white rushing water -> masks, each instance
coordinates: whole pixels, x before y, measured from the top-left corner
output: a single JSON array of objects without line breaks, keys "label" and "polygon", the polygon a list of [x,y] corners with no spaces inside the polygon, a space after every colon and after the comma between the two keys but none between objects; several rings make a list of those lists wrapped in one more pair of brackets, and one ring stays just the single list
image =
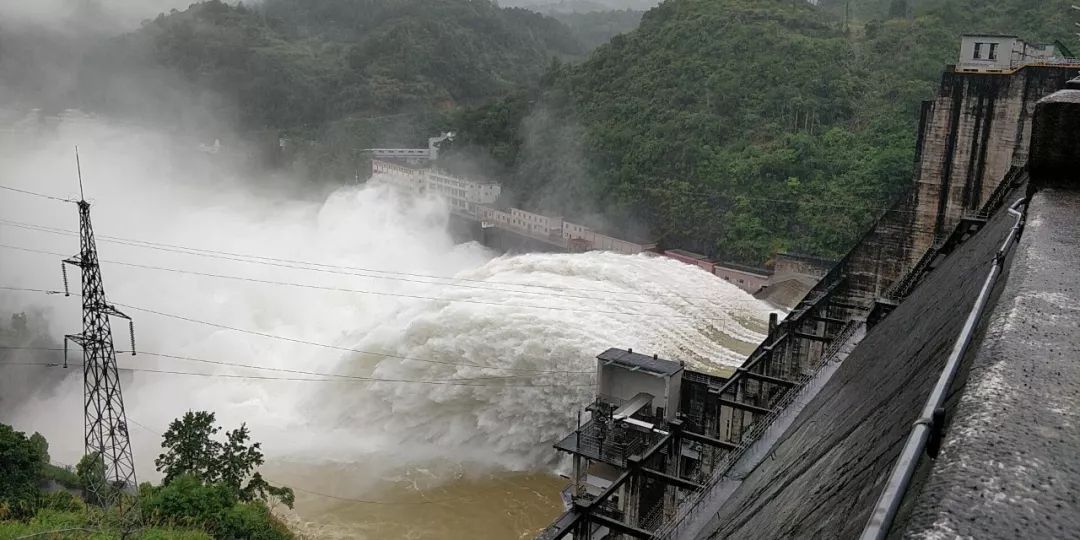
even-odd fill
[{"label": "white rushing water", "polygon": [[[164,425],[188,410],[213,410],[227,429],[246,421],[270,458],[310,462],[361,462],[376,472],[441,463],[454,463],[457,470],[548,470],[554,463],[553,441],[572,426],[576,412],[593,396],[594,356],[608,347],[627,347],[700,366],[739,364],[743,356],[719,344],[720,338],[755,344],[770,308],[735,287],[693,267],[663,258],[602,253],[499,256],[475,243],[455,244],[446,232],[447,206],[433,198],[411,198],[380,182],[338,189],[321,201],[299,201],[218,172],[162,136],[89,122],[28,141],[7,140],[0,148],[0,183],[62,196],[76,195],[72,147],[79,142],[107,294],[135,319],[139,351],[272,368],[433,383],[371,382],[340,378],[318,382],[192,376],[144,370],[310,379],[309,374],[217,365],[144,354],[119,357],[120,366],[140,370],[124,376],[124,395],[132,431],[140,475],[149,480]],[[73,462],[81,452],[81,380],[70,375],[60,386],[37,395],[1,420],[47,435],[55,459]],[[0,248],[0,286],[60,289],[58,256]],[[0,191],[0,219],[72,230],[78,226],[74,205]],[[0,291],[0,309],[6,312],[45,308],[53,337],[79,330],[78,297]],[[320,271],[150,249],[110,241],[115,237],[326,264]],[[0,244],[71,255],[77,251],[76,237],[0,225]],[[117,349],[128,349],[126,325],[113,323]],[[138,308],[227,326],[231,329],[172,318]],[[248,281],[182,273],[177,270],[241,277]],[[55,369],[26,367],[19,379],[33,382],[32,370]],[[244,333],[237,329],[284,337],[306,343]],[[33,357],[55,361],[56,353],[40,352]]]}]

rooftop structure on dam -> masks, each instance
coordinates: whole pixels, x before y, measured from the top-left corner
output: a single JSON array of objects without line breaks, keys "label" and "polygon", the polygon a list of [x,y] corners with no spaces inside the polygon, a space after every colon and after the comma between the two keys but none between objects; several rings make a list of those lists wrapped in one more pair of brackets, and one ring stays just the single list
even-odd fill
[{"label": "rooftop structure on dam", "polygon": [[882,538],[892,537],[1055,538],[1074,536],[1080,525],[1080,370],[1078,345],[1080,237],[1080,87],[1080,65],[1028,64],[1000,72],[947,70],[938,97],[924,106],[918,146],[919,161],[912,187],[813,288],[783,320],[771,320],[768,338],[734,371],[707,374],[692,371],[675,359],[612,348],[597,357],[599,387],[586,420],[554,446],[574,464],[565,513],[539,535],[539,539]]},{"label": "rooftop structure on dam", "polygon": [[439,147],[441,143],[447,140],[452,141],[455,135],[453,132],[446,132],[434,137],[428,139],[428,148],[375,148],[365,149],[365,151],[370,152],[373,157],[377,159],[393,159],[402,160],[411,164],[418,164],[435,161],[438,157]]},{"label": "rooftop structure on dam", "polygon": [[956,68],[961,71],[982,72],[1001,72],[1018,68],[1027,65],[1050,65],[1075,63],[1076,59],[1070,58],[1058,44],[1039,44],[1029,43],[1014,35],[987,33],[967,34],[962,36],[960,58]]},{"label": "rooftop structure on dam", "polygon": [[493,228],[537,242],[550,250],[577,252],[596,250],[628,254],[636,254],[655,249],[655,243],[622,239],[601,233],[584,225],[572,223],[557,216],[551,216],[500,205],[501,185],[495,181],[461,178],[435,168],[396,163],[388,159],[372,159],[372,174],[385,174],[392,184],[416,193],[438,195],[446,200],[453,214],[459,217],[476,222],[484,229]]}]

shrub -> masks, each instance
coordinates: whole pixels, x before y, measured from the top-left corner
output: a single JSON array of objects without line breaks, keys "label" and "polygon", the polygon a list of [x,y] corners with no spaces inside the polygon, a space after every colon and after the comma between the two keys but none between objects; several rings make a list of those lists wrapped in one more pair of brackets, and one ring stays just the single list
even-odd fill
[{"label": "shrub", "polygon": [[214,536],[219,539],[278,540],[286,540],[292,538],[291,534],[283,524],[274,517],[264,503],[257,501],[248,503],[239,503],[222,513],[219,517]]},{"label": "shrub", "polygon": [[184,474],[176,477],[168,484],[158,487],[152,487],[144,484],[141,494],[140,504],[143,511],[143,517],[155,523],[173,523],[185,526],[193,526],[210,528],[219,515],[236,504],[237,500],[227,487],[215,484],[204,484],[193,476]]},{"label": "shrub", "polygon": [[266,505],[260,501],[250,502],[240,502],[232,487],[221,483],[205,484],[192,475],[185,474],[176,477],[169,483],[163,486],[144,484],[140,487],[140,505],[144,519],[150,524],[202,528],[215,538],[221,540],[247,539],[254,540],[283,540],[293,537],[285,526],[272,515]]},{"label": "shrub", "polygon": [[82,511],[85,507],[85,503],[78,497],[66,491],[54,491],[56,492],[42,493],[37,502],[37,511],[48,510],[59,512],[77,512]]},{"label": "shrub", "polygon": [[81,489],[82,487],[79,477],[74,471],[68,468],[47,463],[43,465],[41,479],[52,481],[68,489]]}]

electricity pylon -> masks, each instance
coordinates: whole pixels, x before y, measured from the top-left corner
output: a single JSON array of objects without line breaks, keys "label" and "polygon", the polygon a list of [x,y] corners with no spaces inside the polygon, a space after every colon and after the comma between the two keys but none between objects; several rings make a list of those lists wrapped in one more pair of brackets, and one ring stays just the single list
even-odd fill
[{"label": "electricity pylon", "polygon": [[[83,328],[81,333],[65,336],[65,367],[67,340],[71,341],[83,348],[84,409],[84,438],[86,455],[93,456],[98,462],[88,476],[90,501],[106,508],[119,503],[122,514],[130,508],[124,508],[121,493],[137,489],[133,457],[129,437],[111,330],[110,317],[130,318],[107,302],[104,290],[90,215],[90,205],[82,194],[81,166],[79,166],[80,198],[77,204],[80,221],[80,253],[63,261],[65,293],[67,289],[66,264],[81,268],[82,314]],[[134,336],[132,332],[132,351],[134,351]]]}]

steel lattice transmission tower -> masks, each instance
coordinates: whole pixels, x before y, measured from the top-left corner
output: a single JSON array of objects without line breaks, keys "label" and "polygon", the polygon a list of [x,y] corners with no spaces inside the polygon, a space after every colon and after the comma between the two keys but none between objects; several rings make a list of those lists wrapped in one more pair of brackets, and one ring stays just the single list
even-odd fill
[{"label": "steel lattice transmission tower", "polygon": [[[81,268],[82,314],[83,328],[81,333],[65,336],[65,366],[66,362],[66,346],[68,339],[83,348],[84,408],[84,437],[86,454],[99,457],[103,474],[92,474],[89,489],[92,502],[107,507],[121,502],[121,512],[125,511],[120,496],[122,492],[137,489],[135,470],[118,372],[110,322],[111,316],[132,320],[107,302],[104,289],[90,216],[90,204],[81,196],[78,205],[80,224],[80,254],[63,261],[65,291],[67,287],[66,264]],[[134,336],[132,332],[132,351],[134,352]]]}]

